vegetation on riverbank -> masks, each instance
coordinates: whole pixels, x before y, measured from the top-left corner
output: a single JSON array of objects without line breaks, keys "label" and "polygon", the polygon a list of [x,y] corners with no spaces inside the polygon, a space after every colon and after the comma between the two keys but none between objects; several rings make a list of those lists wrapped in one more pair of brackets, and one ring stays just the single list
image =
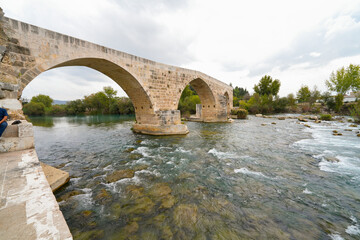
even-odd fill
[{"label": "vegetation on riverbank", "polygon": [[63,105],[52,105],[53,101],[50,97],[42,94],[32,97],[31,101],[27,103],[23,103],[23,108],[24,114],[31,116],[42,116],[46,115],[53,116],[79,115],[86,114],[94,115],[101,114],[122,114],[129,115],[135,113],[133,105],[130,99],[126,97],[116,97],[117,91],[110,87],[104,87],[102,91],[97,92],[84,97],[83,99],[79,99],[67,102],[67,104]]},{"label": "vegetation on riverbank", "polygon": [[[316,86],[312,89],[305,85],[304,85],[296,92],[296,98],[294,94],[290,94],[286,97],[280,97],[277,95],[280,89],[281,84],[279,80],[273,80],[270,76],[264,75],[258,84],[254,86],[254,94],[250,96],[245,94],[241,96],[235,96],[235,89],[239,89],[235,86],[234,93],[234,102],[232,106],[247,110],[251,114],[298,113],[313,113],[318,114],[322,113],[346,115],[352,115],[356,121],[360,121],[360,106],[359,95],[356,102],[344,103],[344,96],[348,91],[359,92],[360,90],[360,66],[351,64],[346,68],[342,67],[331,74],[329,80],[325,80],[328,87],[328,91],[321,93]],[[248,92],[245,88],[241,93]],[[333,92],[337,92],[335,96],[332,95]]]}]

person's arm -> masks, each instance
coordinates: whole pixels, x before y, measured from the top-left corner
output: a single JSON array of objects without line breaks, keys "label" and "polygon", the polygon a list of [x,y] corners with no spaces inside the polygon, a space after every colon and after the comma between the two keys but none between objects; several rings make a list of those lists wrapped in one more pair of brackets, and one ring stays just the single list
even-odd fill
[{"label": "person's arm", "polygon": [[0,124],[6,121],[8,117],[7,116],[3,116],[5,117],[0,121]]}]

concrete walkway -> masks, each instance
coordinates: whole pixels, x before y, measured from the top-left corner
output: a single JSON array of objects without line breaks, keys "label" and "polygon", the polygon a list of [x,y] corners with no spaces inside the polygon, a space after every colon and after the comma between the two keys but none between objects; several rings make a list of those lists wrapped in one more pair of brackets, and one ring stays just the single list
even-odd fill
[{"label": "concrete walkway", "polygon": [[41,167],[36,153],[34,149],[25,150],[6,153],[0,153],[0,239],[5,239],[9,240],[14,239],[30,240],[37,239],[72,239],[71,234],[54,196]]}]

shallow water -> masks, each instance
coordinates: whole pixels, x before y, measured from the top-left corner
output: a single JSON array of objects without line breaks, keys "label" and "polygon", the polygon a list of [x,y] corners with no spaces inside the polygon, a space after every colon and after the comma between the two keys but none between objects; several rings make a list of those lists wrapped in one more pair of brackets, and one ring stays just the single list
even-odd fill
[{"label": "shallow water", "polygon": [[[284,120],[256,118],[251,116],[248,120],[236,120],[232,124],[187,123],[190,133],[186,136],[147,136],[133,133],[130,129],[133,122],[132,118],[105,116],[99,117],[71,117],[35,119],[34,124],[47,123],[35,127],[36,150],[41,161],[69,172],[72,178],[68,184],[55,194],[75,239],[356,239],[360,239],[360,139],[355,133],[359,128],[350,128],[349,123],[325,122],[320,124],[308,123],[312,128],[307,128],[296,120]],[[107,178],[114,170],[135,170],[134,177],[108,183]],[[332,136],[332,130],[338,130],[344,136]],[[340,162],[328,162],[336,158]]]}]

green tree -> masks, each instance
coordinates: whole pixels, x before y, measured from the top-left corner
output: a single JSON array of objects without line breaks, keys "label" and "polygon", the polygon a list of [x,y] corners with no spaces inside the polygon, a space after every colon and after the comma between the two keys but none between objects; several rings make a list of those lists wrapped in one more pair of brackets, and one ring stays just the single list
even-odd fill
[{"label": "green tree", "polygon": [[31,102],[36,103],[43,103],[46,108],[50,108],[53,102],[53,99],[46,95],[40,94],[39,95],[32,97]]},{"label": "green tree", "polygon": [[248,94],[248,91],[245,89],[241,87],[240,88],[236,86],[233,90],[233,97],[235,97],[239,99],[240,100],[242,100],[244,96],[244,95]]},{"label": "green tree", "polygon": [[69,101],[65,106],[65,110],[67,115],[77,115],[85,113],[86,109],[84,102],[80,99],[76,99],[78,100]]},{"label": "green tree", "polygon": [[31,102],[25,105],[24,104],[23,110],[24,114],[30,116],[43,116],[45,113],[45,105],[41,102]]},{"label": "green tree", "polygon": [[315,103],[315,102],[321,98],[321,94],[316,85],[315,85],[313,89],[310,94],[309,102],[311,105]]},{"label": "green tree", "polygon": [[297,93],[297,96],[298,102],[302,103],[303,102],[309,102],[311,96],[311,92],[308,86],[301,86],[301,87]]},{"label": "green tree", "polygon": [[335,110],[335,101],[333,97],[332,97],[330,92],[325,92],[321,95],[321,99],[326,106],[327,106],[328,110],[328,111]]},{"label": "green tree", "polygon": [[335,110],[336,112],[340,112],[341,108],[343,105],[344,95],[340,93],[336,95],[335,98]]},{"label": "green tree", "polygon": [[290,95],[289,93],[287,97],[288,101],[288,105],[291,106],[295,106],[296,105],[296,101],[295,97],[293,93],[290,93]]},{"label": "green tree", "polygon": [[271,76],[265,75],[266,76],[262,77],[259,83],[259,84],[254,86],[254,91],[260,95],[271,95],[275,96],[278,94],[280,87],[281,84],[279,80],[275,79],[274,81]]},{"label": "green tree", "polygon": [[329,90],[332,91],[336,92],[343,95],[350,90],[354,91],[355,92],[360,90],[360,66],[351,64],[346,68],[342,67],[335,72],[332,72],[330,76],[329,80],[326,80],[326,84]]}]

